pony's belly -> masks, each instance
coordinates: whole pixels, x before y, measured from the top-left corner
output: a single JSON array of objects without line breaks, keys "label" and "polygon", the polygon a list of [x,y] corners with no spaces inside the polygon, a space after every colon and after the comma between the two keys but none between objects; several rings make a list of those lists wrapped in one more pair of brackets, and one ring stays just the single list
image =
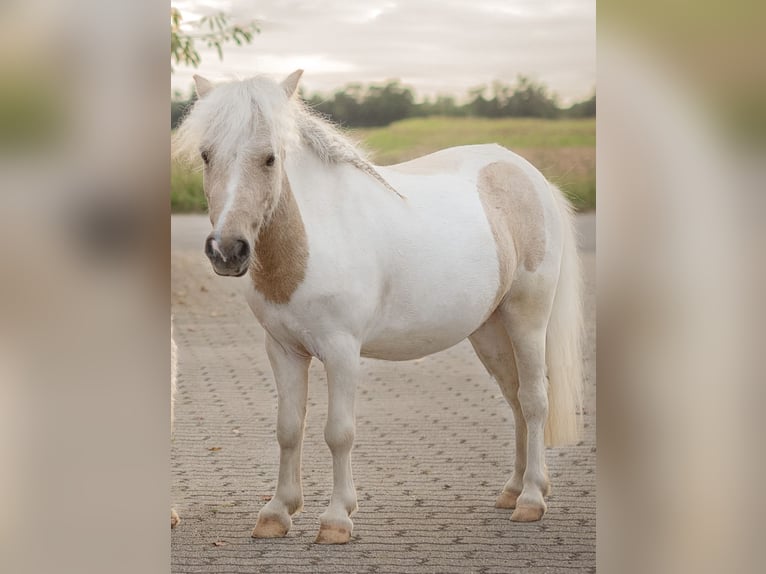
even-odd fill
[{"label": "pony's belly", "polygon": [[393,325],[381,326],[366,340],[362,344],[361,355],[366,357],[394,361],[400,361],[420,358],[446,349],[462,341],[478,329],[489,310],[485,309],[480,312],[474,309],[472,313],[463,313],[461,317],[449,316],[442,315],[439,321],[409,325],[399,328]]},{"label": "pony's belly", "polygon": [[[400,264],[391,271],[387,289],[383,289],[382,298],[362,341],[362,355],[389,360],[409,360],[444,350],[458,343],[473,333],[491,313],[496,302],[499,282],[497,257],[493,249],[491,232],[479,228],[470,233],[463,225],[463,233],[433,233],[431,237],[418,238],[409,243],[418,247],[408,252],[404,247],[400,251],[409,264]],[[459,241],[452,236],[461,236]]]},{"label": "pony's belly", "polygon": [[363,357],[394,361],[404,361],[420,358],[446,349],[458,343],[467,337],[473,331],[469,331],[461,336],[451,338],[439,337],[433,337],[426,334],[408,333],[402,333],[394,338],[378,339],[364,344],[361,353]]}]

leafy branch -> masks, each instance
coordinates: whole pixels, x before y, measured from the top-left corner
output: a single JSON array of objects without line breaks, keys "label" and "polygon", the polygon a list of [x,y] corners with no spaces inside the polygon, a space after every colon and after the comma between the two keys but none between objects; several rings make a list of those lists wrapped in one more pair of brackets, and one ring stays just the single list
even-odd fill
[{"label": "leafy branch", "polygon": [[223,13],[205,16],[197,20],[184,23],[182,13],[176,8],[171,7],[171,58],[176,64],[198,67],[202,59],[194,42],[201,42],[211,48],[215,48],[220,59],[223,59],[223,45],[232,42],[239,46],[251,43],[255,34],[261,33],[255,21],[242,26],[230,24],[228,16]]}]

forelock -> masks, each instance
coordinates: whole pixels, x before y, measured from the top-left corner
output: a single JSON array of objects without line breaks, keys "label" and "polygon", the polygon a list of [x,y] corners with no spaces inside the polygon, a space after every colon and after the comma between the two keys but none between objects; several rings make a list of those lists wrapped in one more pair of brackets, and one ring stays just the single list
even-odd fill
[{"label": "forelock", "polygon": [[210,147],[223,156],[230,157],[256,134],[267,133],[276,149],[293,147],[296,137],[294,107],[279,84],[265,77],[255,77],[244,80],[217,84],[213,90],[203,98],[196,101],[178,129],[173,139],[173,153],[176,158],[187,163],[198,163],[200,147]]}]

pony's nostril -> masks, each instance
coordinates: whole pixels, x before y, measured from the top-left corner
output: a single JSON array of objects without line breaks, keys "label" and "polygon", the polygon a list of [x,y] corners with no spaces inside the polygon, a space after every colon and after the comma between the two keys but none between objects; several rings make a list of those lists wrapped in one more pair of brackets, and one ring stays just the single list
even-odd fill
[{"label": "pony's nostril", "polygon": [[215,250],[213,246],[214,239],[212,237],[208,237],[205,242],[205,246],[204,249],[205,253],[208,258],[213,258],[215,255]]},{"label": "pony's nostril", "polygon": [[235,247],[235,257],[241,260],[247,259],[250,254],[250,248],[248,242],[241,240],[237,240]]}]

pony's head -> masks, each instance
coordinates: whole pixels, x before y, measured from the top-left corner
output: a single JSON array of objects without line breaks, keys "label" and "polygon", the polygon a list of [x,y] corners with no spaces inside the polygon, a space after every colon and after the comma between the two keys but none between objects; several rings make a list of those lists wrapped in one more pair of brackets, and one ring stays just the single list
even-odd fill
[{"label": "pony's head", "polygon": [[286,177],[284,167],[286,154],[296,138],[294,96],[302,71],[297,69],[280,84],[265,78],[258,77],[215,85],[200,76],[194,76],[198,99],[174,137],[174,154],[203,164],[203,183],[213,230],[205,241],[205,252],[217,275],[240,276],[246,273],[251,263],[254,246],[261,229],[273,214],[279,202]]}]

